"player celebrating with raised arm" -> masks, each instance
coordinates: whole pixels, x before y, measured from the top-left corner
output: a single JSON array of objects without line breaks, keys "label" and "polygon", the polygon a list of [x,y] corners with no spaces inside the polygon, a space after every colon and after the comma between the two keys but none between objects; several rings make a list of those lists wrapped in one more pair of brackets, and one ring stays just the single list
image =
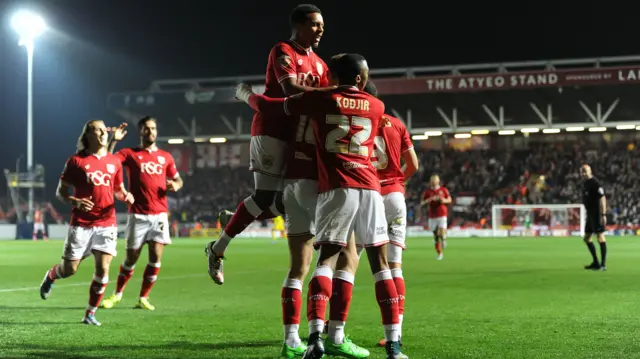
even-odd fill
[{"label": "player celebrating with raised arm", "polygon": [[[208,244],[206,250],[209,260],[209,273],[214,282],[220,285],[224,284],[224,274],[223,267],[224,253],[231,240],[245,229],[256,219],[269,219],[283,214],[282,194],[283,186],[282,178],[285,168],[287,143],[292,139],[291,120],[288,115],[269,115],[257,111],[252,122],[250,149],[250,170],[254,172],[255,193],[239,204],[235,213],[224,211],[219,214],[221,224],[224,228],[218,240]],[[272,98],[282,98],[326,85],[326,64],[313,52],[313,48],[317,48],[324,31],[324,24],[320,9],[314,5],[305,4],[295,7],[290,16],[292,35],[290,40],[279,42],[271,49],[266,72],[265,95]]]},{"label": "player celebrating with raised arm", "polygon": [[[167,191],[176,192],[182,188],[183,182],[176,168],[173,156],[169,153],[158,148],[156,144],[157,136],[157,124],[155,119],[147,116],[139,120],[138,127],[140,138],[140,146],[133,148],[125,148],[115,154],[127,171],[129,187],[137,200],[134,205],[130,206],[126,230],[126,257],[121,265],[114,293],[103,301],[102,307],[108,309],[113,307],[122,300],[122,296],[125,286],[132,276],[143,246],[148,244],[148,261],[143,274],[143,279],[136,308],[151,310],[156,309],[149,301],[148,296],[159,274],[164,247],[171,244],[168,219]],[[113,138],[109,146],[109,151],[113,152],[116,143],[124,138],[126,123],[114,131]]]},{"label": "player celebrating with raised arm", "polygon": [[[604,191],[597,180],[593,176],[590,166],[584,164],[580,169],[580,175],[584,180],[582,188],[583,198],[583,203],[586,209],[587,214],[584,241],[588,248],[593,260],[590,265],[585,266],[585,269],[592,270],[600,270],[605,271],[606,267],[607,245],[604,233],[606,229],[606,210],[607,206]],[[596,249],[592,241],[592,234],[595,234],[599,243],[601,256],[601,261],[598,261]]]},{"label": "player celebrating with raised arm", "polygon": [[434,233],[434,244],[437,255],[436,260],[443,260],[443,251],[446,247],[447,213],[447,205],[452,202],[451,196],[446,188],[440,185],[440,179],[438,175],[432,175],[430,179],[429,188],[426,189],[423,194],[421,203],[421,207],[428,206],[428,223],[429,229]]},{"label": "player celebrating with raised arm", "polygon": [[[73,206],[72,215],[68,235],[65,241],[62,262],[53,266],[46,274],[40,287],[41,299],[47,299],[56,280],[69,277],[75,274],[82,260],[93,253],[95,261],[95,270],[89,293],[89,301],[82,323],[100,326],[101,324],[95,317],[95,313],[100,303],[107,285],[110,265],[113,256],[116,256],[116,246],[117,232],[114,196],[129,204],[134,204],[134,197],[124,189],[122,167],[120,160],[107,152],[108,130],[101,120],[92,120],[85,124],[77,145],[77,153],[68,159],[60,179],[56,194],[60,200]],[[69,194],[70,186],[74,188],[73,196]]]},{"label": "player celebrating with raised arm", "polygon": [[[349,357],[361,357],[365,352],[342,337],[343,343],[335,343],[335,330],[344,330],[344,326],[329,328],[326,350],[321,336],[327,304],[332,295],[342,295],[337,292],[333,294],[332,281],[334,272],[347,270],[336,266],[339,255],[348,244],[353,245],[354,237],[366,248],[369,261],[376,283],[376,295],[381,311],[385,333],[387,358],[408,358],[400,352],[399,339],[398,297],[387,261],[387,245],[389,241],[383,201],[380,192],[379,180],[370,159],[379,123],[384,113],[384,104],[374,97],[361,91],[368,80],[368,68],[365,58],[356,54],[343,54],[332,57],[329,67],[332,81],[338,82],[336,90],[308,92],[284,99],[274,99],[254,94],[246,84],[238,87],[237,96],[257,110],[266,113],[282,111],[290,115],[307,115],[312,118],[318,160],[319,192],[316,209],[316,244],[319,248],[317,267],[309,284],[307,315],[310,333],[307,350],[303,358],[314,359],[338,350],[342,346],[349,346],[352,350]],[[345,322],[349,305],[343,308]],[[347,356],[343,351],[340,355]]]},{"label": "player celebrating with raised arm", "polygon": [[[372,161],[377,170],[377,174],[380,181],[387,223],[390,242],[388,246],[388,262],[398,295],[399,301],[400,341],[401,342],[401,329],[403,320],[406,289],[402,271],[402,255],[405,245],[407,212],[405,198],[404,182],[418,170],[419,162],[410,135],[402,121],[386,114],[375,138],[375,149]],[[370,80],[365,88],[365,92],[377,97],[377,90]],[[379,344],[384,347],[387,342],[383,338]]]}]

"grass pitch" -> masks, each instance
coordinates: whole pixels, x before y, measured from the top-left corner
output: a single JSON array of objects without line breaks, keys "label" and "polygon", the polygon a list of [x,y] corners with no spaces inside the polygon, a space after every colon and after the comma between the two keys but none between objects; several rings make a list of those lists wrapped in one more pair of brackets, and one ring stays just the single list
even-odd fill
[{"label": "grass pitch", "polygon": [[[640,242],[637,237],[609,238],[609,272],[590,272],[581,268],[590,261],[585,245],[577,238],[449,239],[444,261],[436,261],[430,239],[410,239],[404,260],[404,275],[407,282],[407,293],[404,332],[405,352],[412,358],[640,358],[640,265]],[[282,338],[280,292],[288,261],[286,242],[272,243],[268,240],[237,240],[229,247],[224,286],[216,286],[206,274],[205,240],[177,239],[166,251],[158,281],[151,294],[150,300],[158,308],[153,312],[131,309],[136,301],[146,260],[140,262],[119,306],[110,310],[99,309],[97,316],[104,326],[92,327],[79,324],[88,296],[88,287],[93,270],[91,261],[84,263],[75,277],[57,282],[49,299],[45,302],[39,298],[38,287],[44,272],[58,260],[62,250],[62,241],[39,242],[23,241],[0,241],[0,357],[83,358],[201,358],[263,359],[278,357]],[[382,332],[371,276],[364,260],[356,281],[347,332],[355,342],[370,349],[373,358],[384,358],[384,350],[376,347]],[[112,264],[108,295],[114,288],[120,256]],[[303,319],[301,335],[307,336],[306,323]]]}]

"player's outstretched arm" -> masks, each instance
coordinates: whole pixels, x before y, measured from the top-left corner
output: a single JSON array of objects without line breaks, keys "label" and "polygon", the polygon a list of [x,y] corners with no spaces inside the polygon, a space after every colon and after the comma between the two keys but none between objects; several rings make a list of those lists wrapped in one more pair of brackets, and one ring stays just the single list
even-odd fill
[{"label": "player's outstretched arm", "polygon": [[414,149],[411,148],[402,153],[402,157],[404,161],[404,165],[402,167],[402,171],[404,175],[405,180],[406,180],[416,173],[419,167],[419,162],[416,154]]},{"label": "player's outstretched arm", "polygon": [[287,113],[286,102],[289,102],[301,96],[301,95],[292,96],[285,99],[279,98],[272,98],[262,95],[254,93],[249,85],[245,84],[239,84],[236,90],[236,97],[240,100],[245,102],[256,111],[269,115],[278,116],[284,116],[289,115],[292,113]]},{"label": "player's outstretched arm", "polygon": [[172,179],[167,181],[167,190],[169,191],[176,192],[182,188],[184,184],[182,179],[179,175]]},{"label": "player's outstretched arm", "polygon": [[113,134],[108,146],[108,152],[112,154],[114,150],[117,142],[120,141],[126,136],[127,132],[126,128],[128,124],[124,122],[118,127],[114,127],[110,128],[110,130]]}]

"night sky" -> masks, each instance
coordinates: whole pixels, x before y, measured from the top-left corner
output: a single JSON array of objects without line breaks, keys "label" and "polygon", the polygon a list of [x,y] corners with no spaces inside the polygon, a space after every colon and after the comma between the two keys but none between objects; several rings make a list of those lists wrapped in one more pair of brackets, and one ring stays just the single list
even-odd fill
[{"label": "night sky", "polygon": [[[8,26],[11,12],[24,7],[39,11],[52,29],[36,41],[34,94],[35,161],[44,164],[53,182],[72,151],[82,123],[91,118],[101,118],[112,124],[120,122],[120,118],[106,109],[106,96],[111,91],[144,90],[153,79],[261,74],[265,71],[268,52],[275,42],[289,37],[288,14],[298,2],[291,1],[159,0],[74,0],[16,1],[0,0],[0,169],[15,167],[16,158],[26,153],[26,51],[17,45],[17,37]],[[324,58],[340,52],[358,52],[366,56],[372,68],[438,65],[485,62],[628,55],[640,54],[636,39],[637,21],[631,12],[603,8],[602,2],[544,2],[522,2],[404,1],[382,2],[345,0],[314,2],[322,9],[326,25],[325,34],[317,52]]]}]

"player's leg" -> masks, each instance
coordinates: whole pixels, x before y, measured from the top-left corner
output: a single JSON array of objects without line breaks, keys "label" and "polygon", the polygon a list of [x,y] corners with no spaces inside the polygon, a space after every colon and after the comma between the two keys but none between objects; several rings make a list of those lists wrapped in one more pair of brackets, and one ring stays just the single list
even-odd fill
[{"label": "player's leg", "polygon": [[155,307],[149,303],[148,297],[151,290],[157,280],[160,271],[162,259],[165,247],[171,244],[171,240],[169,230],[168,215],[165,213],[151,216],[152,225],[146,236],[148,251],[148,262],[145,268],[138,302],[136,308],[151,310],[155,310]]},{"label": "player's leg", "polygon": [[281,294],[282,312],[284,331],[284,341],[281,353],[281,357],[290,358],[302,355],[307,348],[306,344],[301,342],[299,335],[299,328],[302,305],[302,294],[303,282],[308,273],[313,256],[312,238],[315,231],[314,222],[317,197],[317,181],[300,181],[288,182],[284,190],[284,202],[285,208],[290,214],[286,216],[288,236],[288,245],[290,257],[290,268],[284,281]]},{"label": "player's leg", "polygon": [[263,213],[269,213],[269,219],[283,214],[284,210],[282,203],[282,197],[277,193],[282,191],[282,176],[285,166],[285,157],[286,143],[277,139],[266,136],[253,136],[250,142],[250,168],[254,173],[255,193],[240,203],[221,233],[217,241],[210,242],[205,249],[209,259],[208,268],[209,274],[216,284],[222,285],[224,281],[224,271],[223,267],[224,253],[231,240],[245,229],[257,218],[264,218]]},{"label": "player's leg", "polygon": [[330,300],[329,319],[325,346],[326,354],[336,356],[351,358],[368,358],[370,354],[368,350],[353,343],[345,334],[345,328],[352,297],[354,282],[359,262],[358,252],[356,245],[355,237],[352,235],[349,240],[346,247],[343,249],[338,258],[332,280],[332,294]]},{"label": "player's leg", "polygon": [[317,359],[322,358],[325,352],[324,342],[321,336],[324,328],[327,305],[332,295],[332,280],[339,255],[353,233],[353,224],[359,204],[359,198],[353,194],[354,190],[341,188],[322,193],[318,195],[315,217],[316,223],[316,236],[315,245],[319,247],[317,263],[316,268],[308,285],[307,314],[309,329],[308,348],[303,358],[310,359]]},{"label": "player's leg", "polygon": [[443,252],[442,247],[442,243],[440,242],[440,238],[438,232],[439,227],[438,224],[438,219],[436,218],[429,218],[428,221],[429,230],[433,232],[433,238],[434,248],[437,254],[436,260],[437,259],[442,259]]},{"label": "player's leg", "polygon": [[369,190],[361,190],[361,204],[355,225],[355,231],[356,239],[366,248],[369,265],[374,276],[376,297],[381,313],[385,336],[387,358],[395,359],[406,358],[400,349],[400,341],[399,300],[395,282],[388,263],[387,246],[389,241],[388,228],[382,196],[378,192]]},{"label": "player's leg", "polygon": [[37,241],[38,229],[38,223],[34,223],[33,225],[32,238],[33,241]]},{"label": "player's leg", "polygon": [[[404,308],[406,292],[406,288],[402,271],[402,256],[405,248],[407,211],[405,198],[403,194],[399,192],[393,192],[383,197],[386,217],[388,225],[388,232],[390,243],[387,247],[388,251],[388,262],[398,295],[399,318],[400,326],[400,345],[402,345],[402,325],[404,317]],[[385,346],[386,342],[384,339],[380,341],[380,346]]]},{"label": "player's leg", "polygon": [[151,228],[152,224],[148,216],[137,214],[129,214],[125,231],[126,249],[126,255],[124,260],[120,266],[115,289],[112,295],[104,299],[101,304],[102,308],[108,309],[112,308],[122,300],[123,292],[128,282],[133,277],[135,266],[138,260],[147,235]]},{"label": "player's leg", "polygon": [[583,240],[585,243],[592,257],[592,263],[583,268],[590,270],[594,270],[599,269],[600,266],[595,246],[592,240],[592,235],[595,229],[590,217],[588,215],[585,227],[585,232]]},{"label": "player's leg", "polygon": [[101,302],[108,284],[108,280],[110,265],[113,257],[117,254],[116,249],[117,227],[93,227],[91,238],[91,250],[94,256],[95,264],[94,274],[89,291],[89,298],[86,310],[82,322],[84,324],[100,326],[101,324],[95,317],[95,313]]},{"label": "player's leg", "polygon": [[607,248],[607,244],[604,231],[604,225],[603,228],[600,228],[601,232],[600,230],[596,235],[597,235],[597,240],[599,244],[600,248],[600,261],[599,266],[600,264],[600,270],[606,271],[606,266]]},{"label": "player's leg", "polygon": [[69,277],[76,273],[82,259],[89,254],[91,229],[74,226],[70,226],[64,244],[63,248],[62,262],[54,265],[51,269],[46,272],[40,287],[40,295],[43,300],[47,299],[56,280]]}]

